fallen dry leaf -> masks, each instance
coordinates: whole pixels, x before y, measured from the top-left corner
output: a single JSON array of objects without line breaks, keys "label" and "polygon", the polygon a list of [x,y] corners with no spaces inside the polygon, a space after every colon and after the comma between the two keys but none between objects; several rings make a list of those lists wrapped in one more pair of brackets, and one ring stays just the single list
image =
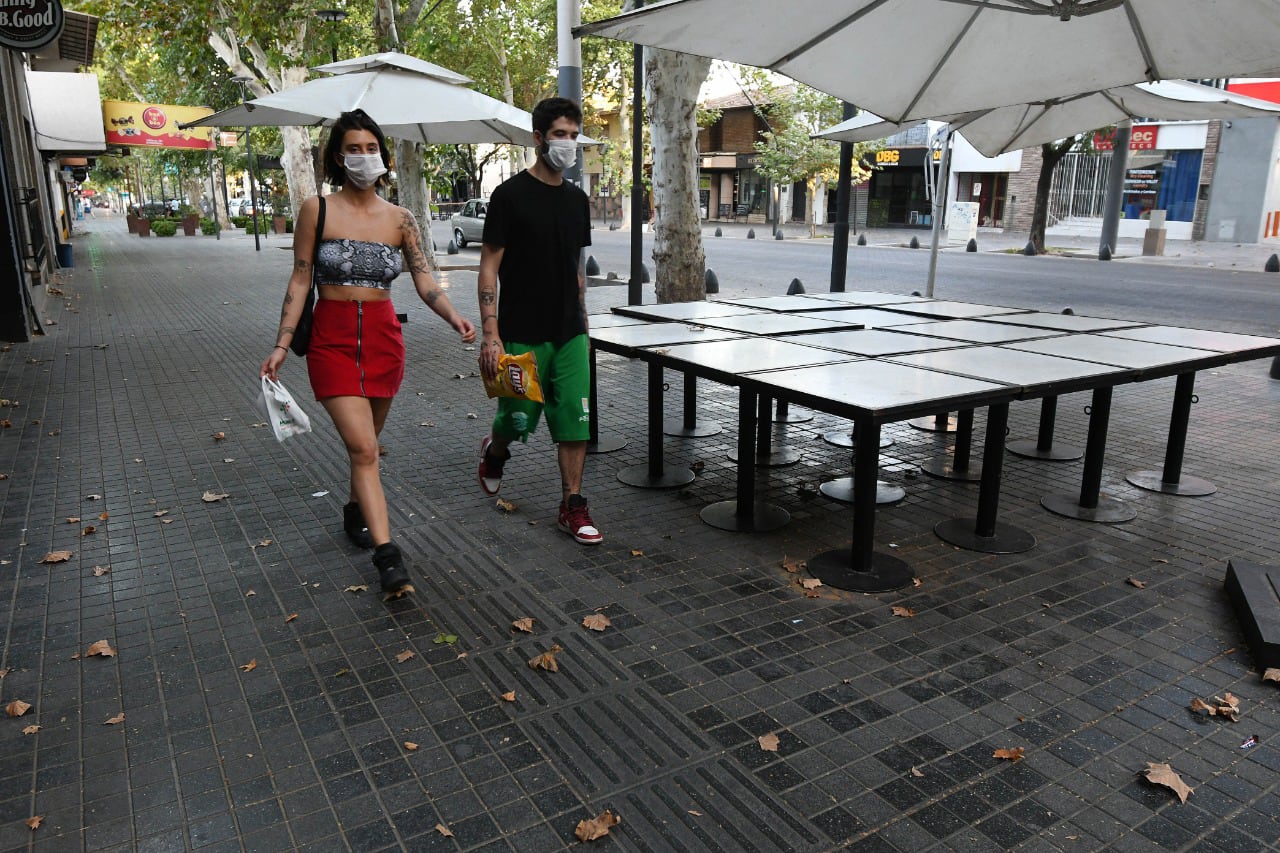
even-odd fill
[{"label": "fallen dry leaf", "polygon": [[36,733],[41,730],[41,725],[30,725],[23,728],[22,733],[27,735]]},{"label": "fallen dry leaf", "polygon": [[402,744],[407,751],[414,751],[418,750],[419,746],[416,742],[406,741]]},{"label": "fallen dry leaf", "polygon": [[558,664],[555,656],[563,650],[557,643],[551,649],[536,656],[528,661],[530,668],[546,670],[552,672],[558,672]]},{"label": "fallen dry leaf", "polygon": [[222,500],[230,496],[226,493],[217,493],[210,491],[205,491],[202,496],[202,501],[207,502],[214,502]]},{"label": "fallen dry leaf", "polygon": [[1267,681],[1280,682],[1280,668],[1266,668],[1261,676],[1263,681]]},{"label": "fallen dry leaf", "polygon": [[369,588],[367,584],[362,584],[358,585],[352,585],[345,588],[343,590],[355,594],[357,594],[361,592],[368,591]]},{"label": "fallen dry leaf", "polygon": [[272,544],[272,539],[263,539],[253,545],[252,544],[252,549],[256,549],[260,547],[264,547],[268,546]]},{"label": "fallen dry leaf", "polygon": [[109,519],[109,513],[105,511],[100,513],[98,517],[100,521],[105,521]]},{"label": "fallen dry leaf", "polygon": [[108,641],[104,639],[95,642],[89,646],[85,654],[86,657],[92,656],[115,657],[116,651],[110,646]]},{"label": "fallen dry leaf", "polygon": [[516,698],[516,694],[515,691],[509,691],[501,694],[501,698],[505,701],[510,702],[514,702]]},{"label": "fallen dry leaf", "polygon": [[912,776],[917,777],[923,777],[925,774],[917,768],[918,767],[913,766],[910,771]]},{"label": "fallen dry leaf", "polygon": [[511,624],[512,630],[522,631],[523,632],[532,633],[533,629],[533,625],[535,620],[531,617],[523,617],[513,621]]},{"label": "fallen dry leaf", "polygon": [[406,650],[394,655],[398,663],[403,663],[417,656],[413,650]]},{"label": "fallen dry leaf", "polygon": [[86,536],[95,533],[97,529],[95,525],[88,525],[82,530],[81,535]]},{"label": "fallen dry leaf", "polygon": [[593,613],[583,618],[582,625],[589,629],[602,632],[612,624],[610,619],[605,614],[599,613]]},{"label": "fallen dry leaf", "polygon": [[758,738],[758,742],[760,747],[763,751],[774,752],[778,751],[780,741],[777,735],[773,733],[769,733]]},{"label": "fallen dry leaf", "polygon": [[96,494],[85,495],[85,500],[94,500],[94,501],[102,499],[102,495]]},{"label": "fallen dry leaf", "polygon": [[1181,803],[1185,804],[1189,795],[1195,790],[1186,785],[1176,771],[1167,763],[1153,763],[1149,762],[1146,769],[1140,772],[1152,783],[1167,787],[1174,791]]},{"label": "fallen dry leaf", "polygon": [[298,617],[298,613],[293,613],[288,615],[285,619],[285,623],[289,623],[296,620]]},{"label": "fallen dry leaf", "polygon": [[122,712],[106,720],[103,725],[115,725],[121,723],[125,720],[125,716],[124,712]]},{"label": "fallen dry leaf", "polygon": [[505,512],[510,513],[514,512],[516,508],[515,504],[502,498],[498,498],[495,503],[496,507]]},{"label": "fallen dry leaf", "polygon": [[1164,558],[1153,558],[1153,562],[1167,564],[1169,563],[1169,560]]},{"label": "fallen dry leaf", "polygon": [[1222,697],[1215,696],[1207,702],[1196,697],[1192,699],[1189,707],[1193,711],[1207,711],[1210,716],[1221,716],[1233,722],[1238,722],[1240,709],[1239,704],[1239,698],[1227,691]]},{"label": "fallen dry leaf", "polygon": [[32,830],[39,828],[44,820],[43,816],[36,815],[26,820],[26,825]]},{"label": "fallen dry leaf", "polygon": [[382,601],[384,602],[395,600],[415,592],[414,587],[410,584],[406,584],[398,590],[384,594]]},{"label": "fallen dry leaf", "polygon": [[247,597],[256,596],[256,592],[252,589],[250,589],[246,591],[245,596]]},{"label": "fallen dry leaf", "polygon": [[803,578],[798,581],[802,587],[807,590],[812,590],[824,585],[821,580],[816,578]]},{"label": "fallen dry leaf", "polygon": [[586,842],[596,840],[609,834],[610,828],[618,824],[621,819],[606,810],[593,819],[580,821],[575,830],[575,836],[581,841]]},{"label": "fallen dry leaf", "polygon": [[916,613],[912,608],[904,606],[892,606],[892,615],[905,618],[915,617]]},{"label": "fallen dry leaf", "polygon": [[693,816],[697,816],[699,817],[704,816],[702,812],[695,810],[689,809],[691,810],[687,810],[687,813]]},{"label": "fallen dry leaf", "polygon": [[1025,751],[1023,747],[1016,747],[1012,748],[999,748],[993,751],[993,757],[995,758],[1013,761],[1018,761],[1022,759]]},{"label": "fallen dry leaf", "polygon": [[256,659],[252,659],[247,663],[240,666],[240,669],[245,672],[250,672],[256,669],[257,665]]},{"label": "fallen dry leaf", "polygon": [[454,835],[448,827],[438,822],[435,827],[436,831],[441,835],[445,837],[454,837]]},{"label": "fallen dry leaf", "polygon": [[631,549],[631,555],[635,557],[641,557],[645,556],[644,551],[640,549]]},{"label": "fallen dry leaf", "polygon": [[1147,585],[1145,581],[1132,577],[1126,578],[1126,583],[1139,589],[1145,589]]},{"label": "fallen dry leaf", "polygon": [[66,524],[74,524],[78,523],[82,520],[81,517],[75,516],[77,517],[66,517]]},{"label": "fallen dry leaf", "polygon": [[220,441],[226,438],[225,432],[219,431],[212,434],[212,438],[216,441]]},{"label": "fallen dry leaf", "polygon": [[169,514],[170,510],[160,510],[153,513],[153,517],[163,517]]},{"label": "fallen dry leaf", "polygon": [[32,706],[24,701],[15,699],[8,704],[5,708],[6,714],[11,717],[19,717],[26,713]]},{"label": "fallen dry leaf", "polygon": [[93,571],[94,576],[99,577],[110,573],[111,569],[110,566],[94,566]]},{"label": "fallen dry leaf", "polygon": [[923,586],[923,581],[919,578],[913,578],[912,581],[914,587],[918,588]]},{"label": "fallen dry leaf", "polygon": [[38,563],[50,564],[68,561],[73,555],[73,551],[63,550],[53,551],[46,554]]},{"label": "fallen dry leaf", "polygon": [[3,680],[12,670],[6,667],[7,668],[0,668],[0,680]]},{"label": "fallen dry leaf", "polygon": [[807,562],[803,560],[795,560],[789,559],[784,555],[780,565],[789,573],[797,573],[807,568]]}]

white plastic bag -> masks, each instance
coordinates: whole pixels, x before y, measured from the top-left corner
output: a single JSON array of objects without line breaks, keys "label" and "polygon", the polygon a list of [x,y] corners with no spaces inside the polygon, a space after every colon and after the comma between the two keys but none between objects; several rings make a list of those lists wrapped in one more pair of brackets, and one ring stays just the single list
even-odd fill
[{"label": "white plastic bag", "polygon": [[264,375],[261,379],[262,390],[258,400],[258,407],[271,426],[278,441],[282,442],[288,437],[310,432],[311,427],[309,418],[282,383],[275,381]]}]

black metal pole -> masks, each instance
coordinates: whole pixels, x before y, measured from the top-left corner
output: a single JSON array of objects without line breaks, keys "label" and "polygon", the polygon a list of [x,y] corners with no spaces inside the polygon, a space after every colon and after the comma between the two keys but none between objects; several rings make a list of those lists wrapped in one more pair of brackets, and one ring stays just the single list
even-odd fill
[{"label": "black metal pole", "polygon": [[260,251],[260,243],[258,221],[259,223],[259,206],[256,191],[256,176],[253,169],[254,158],[251,139],[251,128],[246,126],[247,165],[250,187],[251,203],[253,210],[252,223],[255,245],[255,251]]},{"label": "black metal pole", "polygon": [[1042,401],[1036,449],[1045,453],[1052,449],[1053,442],[1056,425],[1056,411],[1058,399],[1056,395],[1045,396]]},{"label": "black metal pole", "polygon": [[660,480],[664,472],[663,445],[663,367],[655,362],[649,362],[648,368],[648,465],[650,478],[655,481]]},{"label": "black metal pole", "polygon": [[696,430],[697,424],[697,407],[696,376],[690,372],[685,372],[683,384],[683,428],[688,431]]},{"label": "black metal pole", "polygon": [[1112,399],[1112,387],[1095,388],[1092,398],[1081,489],[1078,503],[1080,507],[1087,509],[1098,508],[1105,445]]},{"label": "black metal pole", "polygon": [[965,409],[958,413],[953,462],[953,471],[960,472],[968,471],[970,462],[974,413],[974,409]]},{"label": "black metal pole", "polygon": [[[853,143],[843,142],[840,144],[839,165],[839,173],[837,185],[837,211],[834,232],[830,288],[831,292],[845,292],[845,280],[847,269],[848,246],[850,229],[849,224]],[[848,102],[843,103],[843,118],[847,120],[856,114],[857,108]]]},{"label": "black metal pole", "polygon": [[739,518],[748,519],[753,518],[755,495],[755,437],[756,425],[753,421],[757,412],[758,401],[756,394],[744,384],[739,386],[739,410],[737,442],[737,450],[738,462],[736,476],[736,514]]},{"label": "black metal pole", "polygon": [[1162,482],[1166,484],[1177,484],[1180,479],[1191,407],[1193,400],[1195,372],[1181,373],[1177,377],[1162,477]]},{"label": "black metal pole", "polygon": [[[632,139],[631,244],[630,278],[628,284],[628,305],[643,305],[641,271],[643,264],[643,236],[642,213],[644,198],[643,171],[643,84],[644,74],[643,47],[637,43],[633,48]],[[636,2],[636,8],[640,7],[643,2]]]},{"label": "black metal pole", "polygon": [[[983,466],[975,531],[975,536],[991,538],[995,536],[1003,458],[1003,444],[1008,421],[1009,403],[1001,403],[989,406],[984,444]],[[972,419],[972,409],[968,414]]]}]

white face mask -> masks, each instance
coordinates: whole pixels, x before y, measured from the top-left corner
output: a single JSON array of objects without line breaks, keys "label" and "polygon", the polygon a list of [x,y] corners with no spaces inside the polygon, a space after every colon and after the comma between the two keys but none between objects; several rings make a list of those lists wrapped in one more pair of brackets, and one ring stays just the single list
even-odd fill
[{"label": "white face mask", "polygon": [[556,171],[562,172],[576,164],[577,154],[577,144],[575,140],[560,139],[546,140],[547,148],[543,155],[548,165]]},{"label": "white face mask", "polygon": [[387,169],[383,162],[380,154],[343,154],[343,163],[347,178],[356,188],[366,189],[372,186],[379,177],[387,173]]}]

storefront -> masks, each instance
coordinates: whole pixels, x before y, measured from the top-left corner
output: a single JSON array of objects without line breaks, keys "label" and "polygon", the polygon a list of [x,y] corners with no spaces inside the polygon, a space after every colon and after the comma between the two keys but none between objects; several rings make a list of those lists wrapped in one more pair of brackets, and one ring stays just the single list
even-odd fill
[{"label": "storefront", "polygon": [[[1122,208],[1124,220],[1148,220],[1152,210],[1166,210],[1166,221],[1190,223],[1194,219],[1205,140],[1206,122],[1135,125],[1131,131],[1130,151],[1126,165]],[[1112,134],[1095,134],[1094,149],[1100,151],[1113,150]]]},{"label": "storefront", "polygon": [[701,218],[728,221],[736,220],[764,221],[768,208],[768,180],[756,170],[758,154],[713,154],[700,157],[699,165],[699,205]]},{"label": "storefront", "polygon": [[929,227],[932,221],[930,202],[927,195],[924,165],[929,149],[923,146],[901,146],[884,148],[874,153],[874,161],[868,164],[875,167],[870,179],[867,206],[866,225],[870,228],[889,226]]}]

